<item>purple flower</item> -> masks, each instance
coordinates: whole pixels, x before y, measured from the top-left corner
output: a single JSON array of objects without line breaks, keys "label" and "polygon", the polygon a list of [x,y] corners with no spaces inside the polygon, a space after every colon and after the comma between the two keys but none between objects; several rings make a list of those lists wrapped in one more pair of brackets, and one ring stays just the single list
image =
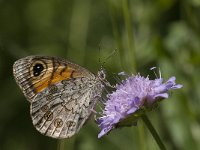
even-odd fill
[{"label": "purple flower", "polygon": [[100,128],[102,129],[98,136],[99,139],[101,137],[113,129],[119,126],[128,126],[136,124],[139,115],[149,108],[152,108],[156,103],[162,99],[168,98],[168,96],[169,96],[167,92],[172,89],[178,89],[182,87],[182,85],[178,84],[175,83],[175,77],[171,77],[167,82],[163,83],[163,79],[162,78],[158,78],[154,80],[150,80],[147,76],[146,78],[138,74],[138,75],[134,76],[134,75],[129,77],[120,84],[116,86],[116,91],[108,95],[108,99],[105,104],[105,107],[103,111],[103,115],[97,120],[98,123]]}]

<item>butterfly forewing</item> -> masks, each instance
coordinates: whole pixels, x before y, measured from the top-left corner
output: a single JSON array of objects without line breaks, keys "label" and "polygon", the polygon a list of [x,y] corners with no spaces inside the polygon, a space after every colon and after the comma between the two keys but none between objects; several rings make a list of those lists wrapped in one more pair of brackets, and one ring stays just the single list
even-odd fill
[{"label": "butterfly forewing", "polygon": [[[17,83],[22,90],[24,94],[30,102],[34,97],[35,95],[43,90],[49,86],[49,85],[65,80],[78,77],[83,77],[85,76],[89,78],[93,78],[94,75],[87,70],[75,64],[65,60],[59,58],[43,56],[30,56],[23,58],[15,62],[13,66],[13,73]],[[34,73],[34,69],[38,69],[37,68],[38,63],[39,65],[41,64],[43,68],[43,69],[40,73],[40,75],[35,75]]]}]

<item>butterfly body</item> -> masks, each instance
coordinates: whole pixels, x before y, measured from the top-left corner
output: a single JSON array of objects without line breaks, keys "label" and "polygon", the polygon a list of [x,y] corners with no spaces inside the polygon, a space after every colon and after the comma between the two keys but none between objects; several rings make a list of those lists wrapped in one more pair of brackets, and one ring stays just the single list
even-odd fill
[{"label": "butterfly body", "polygon": [[31,105],[30,108],[30,113],[32,118],[33,124],[39,132],[48,136],[55,138],[68,138],[72,136],[80,130],[80,129],[91,114],[94,107],[97,101],[101,96],[104,87],[103,83],[104,77],[102,79],[102,71],[98,71],[98,75],[95,75],[86,69],[68,61],[61,59],[53,57],[39,56],[29,56],[16,61],[13,67],[13,71],[16,81]]}]

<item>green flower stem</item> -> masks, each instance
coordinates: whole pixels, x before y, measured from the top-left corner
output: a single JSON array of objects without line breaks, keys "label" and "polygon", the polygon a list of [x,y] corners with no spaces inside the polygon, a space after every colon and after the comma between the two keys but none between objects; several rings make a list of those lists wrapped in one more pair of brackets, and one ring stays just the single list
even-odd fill
[{"label": "green flower stem", "polygon": [[155,129],[150,121],[146,115],[145,114],[141,116],[142,119],[145,124],[151,133],[153,137],[157,143],[160,149],[162,150],[166,150],[166,149],[163,143]]}]

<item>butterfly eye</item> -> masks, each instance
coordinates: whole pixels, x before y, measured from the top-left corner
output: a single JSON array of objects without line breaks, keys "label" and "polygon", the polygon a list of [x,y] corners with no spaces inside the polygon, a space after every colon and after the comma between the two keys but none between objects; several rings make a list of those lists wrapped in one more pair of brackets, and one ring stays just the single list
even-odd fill
[{"label": "butterfly eye", "polygon": [[44,68],[43,64],[39,63],[36,63],[33,67],[33,74],[35,77],[39,76],[44,69]]}]

